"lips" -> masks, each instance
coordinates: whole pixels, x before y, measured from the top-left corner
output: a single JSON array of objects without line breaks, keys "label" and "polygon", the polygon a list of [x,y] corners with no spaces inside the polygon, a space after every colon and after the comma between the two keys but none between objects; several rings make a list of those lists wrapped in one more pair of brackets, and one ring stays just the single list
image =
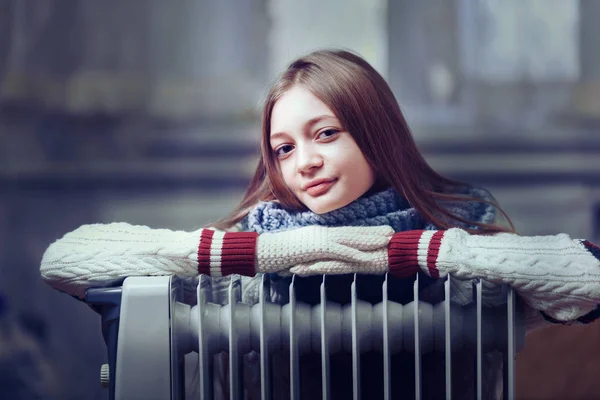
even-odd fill
[{"label": "lips", "polygon": [[337,180],[333,179],[334,180],[314,182],[317,184],[313,184],[305,189],[308,194],[314,197],[319,196],[324,194],[334,185]]}]

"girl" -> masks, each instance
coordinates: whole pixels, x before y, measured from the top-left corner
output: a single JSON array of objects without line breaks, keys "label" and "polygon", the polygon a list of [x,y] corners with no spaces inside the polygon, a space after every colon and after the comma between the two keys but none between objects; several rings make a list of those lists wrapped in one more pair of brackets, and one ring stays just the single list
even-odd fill
[{"label": "girl", "polygon": [[[408,278],[419,272],[436,279],[449,273],[464,280],[457,292],[470,290],[469,279],[482,278],[493,284],[511,283],[527,304],[527,327],[531,329],[550,321],[591,321],[597,317],[600,300],[600,249],[588,241],[572,239],[564,234],[540,237],[517,237],[510,220],[487,191],[442,177],[430,168],[419,152],[394,96],[384,79],[361,57],[345,51],[318,51],[294,61],[272,87],[265,102],[262,121],[261,156],[253,178],[239,206],[228,216],[211,227],[188,233],[153,229],[125,224],[87,225],[67,234],[49,247],[42,260],[41,272],[44,279],[58,289],[82,298],[86,288],[130,275],[185,275],[209,274],[215,277],[236,273],[252,277],[258,272],[268,273],[272,283],[272,300],[285,302],[285,292],[279,284],[291,273],[306,275],[329,273],[389,273]],[[258,279],[247,278],[243,282],[245,302],[256,302]],[[489,301],[496,301],[493,290],[488,290]],[[223,287],[216,286],[214,298],[218,298]]]}]

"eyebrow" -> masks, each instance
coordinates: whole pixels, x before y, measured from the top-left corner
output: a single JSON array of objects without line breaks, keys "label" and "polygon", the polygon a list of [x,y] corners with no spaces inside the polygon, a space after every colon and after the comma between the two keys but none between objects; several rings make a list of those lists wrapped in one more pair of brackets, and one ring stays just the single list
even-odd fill
[{"label": "eyebrow", "polygon": [[[311,127],[316,124],[326,119],[337,119],[334,115],[325,114],[310,119],[304,126],[305,128],[307,127]],[[270,135],[270,139],[271,139],[287,134],[284,132],[278,132]]]}]

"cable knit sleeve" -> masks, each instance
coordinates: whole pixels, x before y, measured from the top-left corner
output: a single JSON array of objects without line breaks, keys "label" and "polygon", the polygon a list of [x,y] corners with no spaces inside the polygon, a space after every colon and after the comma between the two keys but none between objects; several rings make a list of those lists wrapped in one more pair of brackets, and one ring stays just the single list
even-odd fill
[{"label": "cable knit sleeve", "polygon": [[254,250],[257,234],[238,232],[232,233],[208,229],[202,229],[192,232],[153,229],[146,226],[138,226],[124,223],[84,225],[65,235],[50,245],[43,255],[40,268],[42,278],[53,287],[61,291],[83,298],[88,287],[104,285],[112,281],[129,276],[175,275],[182,276],[193,276],[202,273],[218,276],[234,273],[254,275]]},{"label": "cable knit sleeve", "polygon": [[586,240],[574,239],[565,234],[526,237],[508,233],[501,233],[493,235],[471,235],[458,227],[444,231],[411,231],[396,233],[389,246],[390,272],[406,270],[407,265],[414,265],[431,277],[440,277],[449,273],[464,279],[482,278],[492,282],[510,284],[517,290],[527,304],[540,311],[549,319],[556,321],[571,321],[580,320],[584,322],[595,313],[600,302],[600,247]]}]

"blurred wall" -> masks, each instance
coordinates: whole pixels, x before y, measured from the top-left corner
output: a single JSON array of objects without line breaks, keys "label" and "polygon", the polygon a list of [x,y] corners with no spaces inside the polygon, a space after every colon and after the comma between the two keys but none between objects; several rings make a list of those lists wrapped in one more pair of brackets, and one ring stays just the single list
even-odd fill
[{"label": "blurred wall", "polygon": [[[39,262],[46,247],[57,238],[84,223],[120,221],[174,229],[195,229],[226,214],[239,200],[252,173],[258,150],[260,100],[273,76],[289,60],[313,47],[342,46],[358,50],[386,76],[406,113],[416,139],[427,160],[441,173],[490,188],[522,234],[547,234],[559,232],[600,241],[600,57],[598,51],[600,3],[593,0],[511,1],[473,0],[389,1],[357,2],[353,9],[338,1],[328,7],[315,5],[298,8],[294,2],[257,0],[242,2],[107,0],[103,2],[0,0],[0,239],[0,285],[5,315],[20,329],[0,346],[19,350],[0,354],[0,389],[27,377],[30,391],[61,399],[106,398],[97,376],[105,355],[98,318],[86,305],[47,287],[38,277]],[[598,398],[600,389],[594,375],[600,354],[597,323],[587,327],[557,327],[532,334],[518,361],[520,398]],[[27,359],[22,369],[6,367]]]}]

